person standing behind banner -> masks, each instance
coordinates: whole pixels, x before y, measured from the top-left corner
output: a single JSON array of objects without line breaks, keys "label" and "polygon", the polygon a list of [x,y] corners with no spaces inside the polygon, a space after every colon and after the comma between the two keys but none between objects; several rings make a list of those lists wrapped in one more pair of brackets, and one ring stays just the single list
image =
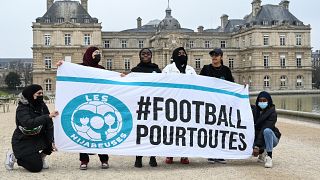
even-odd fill
[{"label": "person standing behind banner", "polygon": [[[191,66],[187,65],[188,57],[186,52],[184,48],[182,47],[178,47],[180,48],[177,48],[173,51],[172,56],[173,62],[165,67],[162,72],[163,73],[175,73],[188,74],[197,75],[195,71]],[[189,164],[189,159],[186,157],[181,157],[180,162],[182,164]],[[165,161],[168,164],[172,164],[173,162],[173,157],[167,157]]]},{"label": "person standing behind banner", "polygon": [[[152,73],[161,73],[161,71],[158,66],[157,64],[151,62],[152,56],[152,52],[151,50],[147,48],[142,48],[139,53],[140,63],[135,67],[131,69],[131,72],[135,72]],[[142,166],[142,157],[144,156],[136,156],[136,158],[134,166],[138,168],[141,168]],[[151,156],[150,159],[149,164],[151,167],[155,167],[157,166],[157,162],[155,156]]]},{"label": "person standing behind banner", "polygon": [[5,166],[7,170],[13,170],[15,162],[26,169],[31,172],[39,172],[43,169],[48,169],[49,167],[45,159],[47,155],[49,155],[56,150],[53,139],[53,122],[52,118],[57,116],[59,114],[57,110],[50,113],[47,106],[43,100],[43,90],[41,86],[36,84],[33,84],[25,88],[19,96],[18,105],[16,112],[16,128],[13,134],[12,139],[12,145],[13,153],[10,149],[7,153],[6,157]]},{"label": "person standing behind banner", "polygon": [[[212,63],[207,65],[204,65],[202,69],[201,70],[199,75],[207,76],[222,79],[227,81],[234,82],[234,80],[230,70],[228,67],[223,65],[223,52],[220,48],[216,48],[208,53],[210,55],[212,59]],[[225,159],[219,159],[209,158],[208,161],[210,163],[214,163],[216,162],[224,164],[226,163]]]},{"label": "person standing behind banner", "polygon": [[[99,50],[99,48],[93,46],[88,48],[87,49],[83,57],[83,61],[80,65],[92,67],[96,68],[105,69],[103,66],[99,65],[99,63],[101,59],[101,54]],[[80,159],[81,163],[80,166],[80,170],[87,170],[89,161],[89,154],[85,153],[80,153]],[[106,169],[109,168],[108,159],[109,161],[109,156],[106,154],[98,154],[99,158],[101,162],[101,167],[102,169]],[[57,66],[59,66],[63,64],[63,61],[59,61],[57,64]]]},{"label": "person standing behind banner", "polygon": [[255,132],[255,136],[253,154],[255,157],[258,156],[258,162],[264,162],[266,168],[270,168],[273,166],[272,157],[272,152],[274,147],[276,147],[280,139],[281,135],[280,131],[275,125],[277,121],[277,113],[270,94],[267,92],[263,91],[259,93],[259,94],[256,100],[255,105],[251,105],[254,119]]}]

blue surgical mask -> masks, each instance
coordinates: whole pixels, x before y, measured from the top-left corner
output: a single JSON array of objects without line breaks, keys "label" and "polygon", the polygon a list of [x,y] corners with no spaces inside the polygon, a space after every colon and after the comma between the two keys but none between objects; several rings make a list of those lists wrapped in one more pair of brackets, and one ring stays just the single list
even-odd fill
[{"label": "blue surgical mask", "polygon": [[258,106],[262,109],[264,109],[268,106],[268,102],[258,102]]}]

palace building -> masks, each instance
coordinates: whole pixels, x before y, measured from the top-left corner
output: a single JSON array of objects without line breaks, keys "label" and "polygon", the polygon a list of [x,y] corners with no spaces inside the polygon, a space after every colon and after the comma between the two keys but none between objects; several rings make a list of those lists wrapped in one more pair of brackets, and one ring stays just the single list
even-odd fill
[{"label": "palace building", "polygon": [[311,26],[306,25],[292,14],[289,10],[289,1],[282,0],[276,5],[262,5],[260,0],[252,0],[252,11],[242,19],[231,19],[225,14],[220,17],[221,25],[215,29],[206,29],[202,26],[197,27],[197,31],[183,27],[174,16],[169,6],[165,9],[164,18],[160,20],[155,20],[143,25],[141,17],[137,17],[137,26],[123,31],[102,31],[101,23],[97,18],[91,17],[88,11],[88,0],[75,1],[67,0],[58,1],[47,0],[47,11],[43,16],[36,19],[32,26],[33,30],[33,82],[42,85],[47,93],[51,94],[55,93],[56,61],[63,59],[69,62],[80,63],[87,46],[97,46],[101,49],[103,57],[100,63],[110,70],[119,72],[128,71],[139,63],[138,51],[145,46],[153,50],[153,62],[159,65],[161,69],[171,62],[171,55],[174,48],[184,46],[189,56],[188,64],[192,66],[199,72],[204,65],[212,62],[208,52],[214,48],[219,47],[224,51],[223,63],[231,68],[236,83],[249,85],[251,91],[271,90],[304,90],[312,88],[311,42],[310,38]]}]

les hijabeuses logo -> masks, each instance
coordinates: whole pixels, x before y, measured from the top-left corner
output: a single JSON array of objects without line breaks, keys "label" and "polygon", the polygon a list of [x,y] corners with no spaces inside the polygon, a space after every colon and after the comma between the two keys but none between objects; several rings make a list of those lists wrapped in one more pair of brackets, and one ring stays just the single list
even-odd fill
[{"label": "les hijabeuses logo", "polygon": [[106,148],[112,148],[122,143],[130,135],[132,128],[132,116],[130,111],[126,105],[118,99],[107,94],[97,93],[90,93],[86,94],[83,94],[76,97],[69,101],[62,112],[61,119],[61,123],[64,131],[69,138],[76,143],[87,148],[95,148],[99,149]]}]

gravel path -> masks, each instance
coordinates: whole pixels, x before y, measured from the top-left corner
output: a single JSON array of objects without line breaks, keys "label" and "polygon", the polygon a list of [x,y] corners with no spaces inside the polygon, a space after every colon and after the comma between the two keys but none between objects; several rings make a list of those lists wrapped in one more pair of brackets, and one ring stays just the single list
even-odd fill
[{"label": "gravel path", "polygon": [[[91,156],[91,160],[87,171],[81,171],[79,169],[78,153],[62,153],[58,152],[53,154],[48,159],[50,168],[39,173],[30,173],[15,164],[14,171],[7,171],[3,165],[0,168],[0,179],[39,179],[43,180],[54,179],[108,179],[112,178],[121,179],[320,179],[320,124],[307,122],[300,122],[286,118],[278,118],[277,125],[281,131],[282,137],[279,144],[275,149],[273,153],[273,160],[274,164],[273,168],[269,169],[264,168],[263,164],[256,162],[256,158],[252,158],[245,160],[231,160],[224,164],[208,164],[205,159],[199,158],[190,158],[191,163],[188,165],[182,165],[177,162],[171,165],[165,165],[163,157],[157,158],[158,162],[158,167],[152,169],[148,164],[148,158],[144,158],[144,167],[139,169],[133,167],[135,157],[123,156],[111,156],[109,161],[110,165],[109,169],[103,170],[99,168],[99,163],[98,156]],[[5,156],[6,152],[11,146],[11,138],[15,125],[15,106],[11,104],[10,108],[11,112],[7,113],[0,112],[0,138],[2,141],[0,145],[0,160],[2,164],[5,161]],[[51,103],[48,108],[53,109],[53,105]]]}]

